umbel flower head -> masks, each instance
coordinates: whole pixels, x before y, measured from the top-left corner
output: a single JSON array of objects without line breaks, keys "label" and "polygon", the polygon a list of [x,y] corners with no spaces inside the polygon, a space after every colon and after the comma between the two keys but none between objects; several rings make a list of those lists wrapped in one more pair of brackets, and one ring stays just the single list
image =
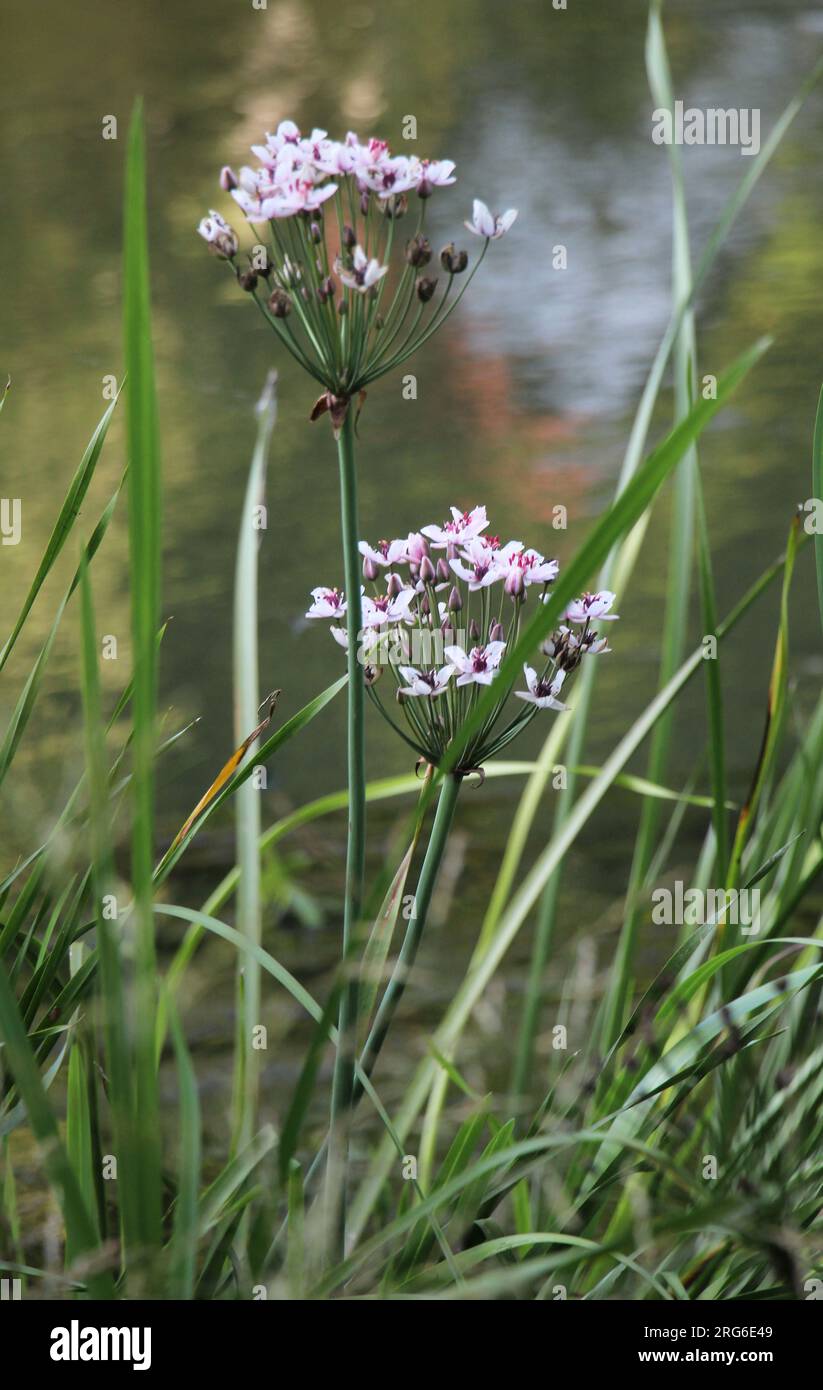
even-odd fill
[{"label": "umbel flower head", "polygon": [[240,265],[238,235],[214,209],[197,228],[215,255],[226,262],[294,358],[324,387],[311,418],[329,411],[336,430],[343,421],[351,398],[410,357],[443,324],[462,297],[492,240],[498,240],[517,218],[515,209],[496,215],[477,199],[466,227],[483,242],[470,269],[468,252],[448,242],[434,264],[432,247],[424,232],[427,203],[436,190],[455,184],[454,162],[392,154],[384,140],[372,139],[364,143],[351,131],[339,142],[317,128],[305,137],[292,121],[283,121],[264,144],[252,147],[258,166],[221,170],[220,187],[230,193],[259,238]]},{"label": "umbel flower head", "polygon": [[[500,670],[509,644],[516,645],[526,604],[545,601],[560,570],[556,561],[514,539],[505,543],[490,534],[485,506],[467,512],[451,507],[451,518],[441,525],[427,525],[403,538],[360,544],[364,581],[361,593],[362,626],[358,648],[369,694],[386,719],[423,760],[437,768],[466,723],[485,686],[499,687],[499,698],[460,756],[459,775],[476,770],[520,733],[540,711],[565,711],[563,696],[582,659],[611,650],[593,624],[617,619],[611,611],[615,596],[612,592],[587,593],[568,605],[562,622],[524,667],[522,682],[501,679]],[[336,588],[314,588],[308,618],[333,619],[346,612],[346,597]],[[347,648],[347,629],[332,622],[330,632],[340,647]]]}]

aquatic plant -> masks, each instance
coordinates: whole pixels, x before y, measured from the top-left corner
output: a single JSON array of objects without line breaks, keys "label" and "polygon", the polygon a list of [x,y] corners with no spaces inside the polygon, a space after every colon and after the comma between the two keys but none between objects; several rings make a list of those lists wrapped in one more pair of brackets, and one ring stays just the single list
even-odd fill
[{"label": "aquatic plant", "polygon": [[[437,190],[456,183],[454,162],[392,154],[384,139],[362,141],[352,131],[340,142],[318,128],[305,137],[294,122],[286,119],[253,150],[258,166],[221,169],[220,188],[230,193],[252,227],[264,229],[266,240],[255,243],[241,266],[238,235],[221,214],[213,209],[197,228],[215,256],[229,265],[241,289],[250,295],[284,347],[324,389],[310,414],[313,421],[328,412],[338,444],[341,526],[347,602],[348,660],[348,782],[350,803],[342,957],[346,959],[363,905],[365,853],[364,681],[354,650],[361,620],[358,584],[358,496],[352,403],[363,404],[367,387],[409,359],[446,322],[470,284],[492,240],[498,240],[515,221],[516,209],[495,216],[477,199],[466,228],[483,243],[470,271],[468,253],[450,242],[439,251],[439,272],[431,274],[432,246],[424,231],[427,202]],[[353,985],[341,994],[338,1053],[332,1099],[333,1120],[350,1108],[354,1079],[350,1032],[358,1008]],[[455,279],[463,280],[453,296]]]}]

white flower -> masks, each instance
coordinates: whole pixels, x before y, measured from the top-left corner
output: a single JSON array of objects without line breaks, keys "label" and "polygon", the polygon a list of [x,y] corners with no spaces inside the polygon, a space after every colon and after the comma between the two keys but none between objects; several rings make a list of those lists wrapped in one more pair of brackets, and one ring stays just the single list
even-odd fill
[{"label": "white flower", "polygon": [[451,665],[447,665],[438,670],[420,671],[415,668],[404,666],[399,668],[400,673],[409,685],[400,689],[399,693],[404,696],[413,696],[434,697],[444,692],[447,688],[449,681],[454,674],[455,668]]},{"label": "white flower", "polygon": [[365,627],[377,627],[393,622],[413,622],[413,616],[410,611],[410,606],[415,597],[415,590],[410,587],[401,590],[396,596],[388,593],[375,599],[365,595],[362,601],[362,618]]},{"label": "white flower", "polygon": [[498,565],[498,550],[485,537],[477,536],[468,542],[460,554],[461,558],[452,558],[449,563],[455,574],[468,584],[470,591],[474,592],[487,587],[501,578],[502,571]]},{"label": "white flower", "polygon": [[556,560],[546,560],[537,550],[524,548],[520,542],[512,541],[498,551],[498,567],[504,579],[513,571],[521,575],[524,585],[551,583],[557,576],[560,569]]},{"label": "white flower", "polygon": [[210,210],[209,216],[202,219],[198,226],[198,232],[217,254],[230,260],[236,254],[239,246],[237,235],[232,228],[216,210]]},{"label": "white flower", "polygon": [[464,224],[469,231],[488,240],[499,239],[513,224],[518,214],[516,209],[510,209],[501,214],[493,215],[483,201],[475,199],[473,203],[473,213],[471,222],[467,221]]},{"label": "white flower", "polygon": [[552,681],[543,680],[539,679],[534,668],[525,664],[524,669],[528,690],[514,692],[516,696],[542,709],[564,710],[568,708],[556,698],[563,683],[564,672],[557,673]]},{"label": "white flower", "polygon": [[442,526],[430,525],[422,527],[422,533],[430,539],[435,548],[444,548],[451,544],[465,543],[479,535],[489,525],[485,506],[478,506],[469,512],[461,512],[457,507],[451,506],[452,522],[447,522]]},{"label": "white flower", "polygon": [[585,593],[578,599],[574,601],[568,606],[565,616],[569,621],[580,624],[599,619],[610,621],[617,620],[618,615],[608,612],[615,600],[615,594],[609,591],[600,591],[595,593]]},{"label": "white flower", "polygon": [[345,613],[347,606],[342,593],[335,588],[317,587],[311,591],[313,602],[305,616],[309,618],[331,618],[338,617]]},{"label": "white flower", "polygon": [[388,266],[380,266],[377,260],[373,258],[369,260],[361,246],[356,245],[352,254],[352,269],[346,269],[338,257],[335,263],[335,269],[343,284],[349,288],[363,293],[367,291],[381,279],[388,272]]},{"label": "white flower", "polygon": [[460,686],[475,683],[487,685],[491,683],[497,673],[506,645],[504,641],[491,641],[484,646],[475,646],[468,654],[459,646],[450,646],[444,649],[444,655],[459,673],[456,684]]},{"label": "white flower", "polygon": [[456,180],[453,174],[455,167],[454,162],[449,160],[432,160],[422,159],[420,163],[417,190],[421,198],[429,197],[435,187],[442,187],[454,184]]},{"label": "white flower", "polygon": [[427,552],[427,543],[420,533],[410,532],[406,538],[400,538],[389,541],[380,539],[375,548],[365,541],[359,542],[359,553],[379,566],[390,566],[396,564],[413,562],[419,564],[423,557]]}]

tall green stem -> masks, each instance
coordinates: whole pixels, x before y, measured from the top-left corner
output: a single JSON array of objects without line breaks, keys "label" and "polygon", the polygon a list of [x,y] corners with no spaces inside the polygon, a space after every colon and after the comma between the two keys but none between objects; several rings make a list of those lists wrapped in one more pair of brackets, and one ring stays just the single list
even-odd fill
[{"label": "tall green stem", "polygon": [[[425,926],[432,895],[447,842],[453,818],[461,779],[449,773],[444,779],[431,832],[414,899],[414,914],[409,920],[408,928],[390,980],[383,995],[360,1059],[360,1065],[366,1075],[370,1076],[412,969]],[[355,1091],[355,1098],[359,1098],[359,1086]]]},{"label": "tall green stem", "polygon": [[[348,802],[349,807],[343,935],[341,955],[345,970],[350,968],[351,945],[359,920],[363,895],[365,836],[364,674],[358,658],[358,637],[361,627],[361,575],[358,545],[358,512],[353,410],[349,408],[338,437],[342,536],[347,612],[348,657],[348,720],[347,724]],[[338,1039],[332,1086],[330,1138],[330,1155],[327,1172],[328,1211],[337,1231],[342,1253],[345,1216],[345,1180],[347,1141],[345,1121],[352,1103],[354,1071],[354,1024],[357,1014],[357,980],[346,978],[341,991],[338,1020]]]}]

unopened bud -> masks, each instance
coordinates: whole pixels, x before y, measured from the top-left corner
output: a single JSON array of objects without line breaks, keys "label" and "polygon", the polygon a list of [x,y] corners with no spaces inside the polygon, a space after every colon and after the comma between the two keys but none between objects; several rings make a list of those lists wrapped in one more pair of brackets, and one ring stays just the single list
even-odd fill
[{"label": "unopened bud", "polygon": [[345,248],[350,250],[354,248],[356,244],[356,235],[352,227],[347,224],[343,226],[342,237],[342,241]]},{"label": "unopened bud", "polygon": [[417,296],[422,303],[426,303],[431,299],[435,292],[437,284],[437,280],[426,276],[417,278],[416,287]]},{"label": "unopened bud", "polygon": [[435,569],[433,564],[428,555],[424,555],[421,560],[419,573],[421,582],[428,584],[434,580],[435,576]]},{"label": "unopened bud", "polygon": [[255,291],[258,281],[258,277],[255,271],[249,269],[238,274],[238,283],[243,290],[250,293]]},{"label": "unopened bud", "polygon": [[476,621],[473,617],[470,622],[469,627],[469,637],[472,642],[477,642],[480,638],[480,631]]},{"label": "unopened bud", "polygon": [[451,274],[460,274],[466,269],[468,262],[468,256],[466,250],[456,250],[454,243],[449,243],[440,251],[440,261],[444,270]]},{"label": "unopened bud", "polygon": [[427,265],[431,258],[431,245],[427,238],[419,234],[407,241],[405,252],[405,258],[408,264],[417,267]]},{"label": "unopened bud", "polygon": [[506,593],[514,599],[520,598],[524,590],[524,580],[522,570],[514,565],[510,570],[506,578],[504,586]]},{"label": "unopened bud", "polygon": [[317,295],[321,302],[324,303],[333,296],[335,287],[332,278],[327,276],[321,282],[317,289]]},{"label": "unopened bud", "polygon": [[398,194],[385,199],[380,200],[380,205],[383,212],[388,219],[398,219],[406,214],[408,207],[408,200],[405,194]]},{"label": "unopened bud", "polygon": [[323,236],[322,228],[317,222],[312,222],[310,225],[310,236],[313,243],[318,244],[322,242]]},{"label": "unopened bud", "polygon": [[370,203],[370,195],[368,190],[363,190],[360,199],[360,210],[363,217],[368,215]]},{"label": "unopened bud", "polygon": [[425,594],[420,602],[420,611],[424,617],[429,617],[431,610],[428,598]]},{"label": "unopened bud", "polygon": [[365,579],[372,582],[377,578],[379,571],[379,566],[369,556],[365,556],[363,564],[363,575]]},{"label": "unopened bud", "polygon": [[238,187],[238,180],[236,175],[230,166],[224,166],[221,170],[219,178],[219,183],[222,190],[228,192]]},{"label": "unopened bud", "polygon": [[501,622],[494,622],[491,626],[489,636],[489,641],[505,641],[505,632]]},{"label": "unopened bud", "polygon": [[453,586],[450,593],[447,605],[449,612],[457,612],[462,610],[463,602],[461,594],[457,586]]},{"label": "unopened bud", "polygon": [[400,575],[393,571],[389,575],[387,581],[387,592],[390,598],[397,597],[403,591],[404,585]]},{"label": "unopened bud", "polygon": [[273,292],[268,302],[269,309],[273,316],[277,318],[285,318],[290,314],[292,307],[290,298],[286,292],[280,288],[276,288]]},{"label": "unopened bud", "polygon": [[438,559],[436,569],[436,574],[438,581],[442,583],[447,581],[450,577],[450,571],[448,565],[442,557]]}]

